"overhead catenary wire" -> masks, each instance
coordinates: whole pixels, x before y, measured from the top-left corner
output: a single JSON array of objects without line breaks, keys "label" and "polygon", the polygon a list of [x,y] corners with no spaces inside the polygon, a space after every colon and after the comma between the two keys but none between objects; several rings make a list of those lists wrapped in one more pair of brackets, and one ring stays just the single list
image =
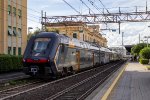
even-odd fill
[{"label": "overhead catenary wire", "polygon": [[82,15],[79,11],[78,11],[71,5],[67,2],[68,1],[62,0],[75,11],[79,14]]},{"label": "overhead catenary wire", "polygon": [[[21,16],[21,17],[29,20],[36,23],[41,23],[28,18],[27,17]],[[2,11],[8,12],[9,11],[3,8],[0,9]],[[12,13],[11,13],[12,14]],[[12,15],[11,15],[12,16]]]},{"label": "overhead catenary wire", "polygon": [[[39,14],[41,14],[41,12],[39,12],[33,9],[27,7],[18,3],[11,0],[10,2],[11,2],[22,7],[26,9],[30,9],[29,10]],[[36,18],[40,18],[40,16],[35,16],[34,14],[28,13],[27,14],[31,17]]]},{"label": "overhead catenary wire", "polygon": [[104,9],[106,9],[107,13],[109,13],[110,15],[110,13],[103,3],[102,2],[101,0],[98,1],[103,5]]},{"label": "overhead catenary wire", "polygon": [[[67,2],[68,1],[62,0],[68,5],[79,14],[82,16],[82,14],[78,11],[71,5]],[[86,5],[85,1],[84,3],[83,0],[80,0],[86,7],[90,9],[90,7]],[[94,6],[94,2],[92,5],[99,11],[100,11],[98,7],[95,5]],[[90,0],[88,0],[91,4],[92,1]],[[93,13],[95,12],[91,10]],[[88,21],[90,20],[86,18]],[[91,2],[90,2],[90,1],[91,1]]]},{"label": "overhead catenary wire", "polygon": [[36,19],[38,18],[39,19],[42,17],[40,16],[34,16],[31,14],[30,16],[28,13],[28,17],[29,16]]},{"label": "overhead catenary wire", "polygon": [[27,7],[23,5],[19,4],[18,3],[11,0],[10,2],[12,2],[23,7],[33,11],[37,13],[41,14],[41,12],[35,10]]},{"label": "overhead catenary wire", "polygon": [[[89,10],[91,10],[93,14],[96,14],[94,13],[95,12],[90,9],[90,7],[83,0],[80,0],[82,2],[82,4],[84,4],[86,7],[89,8]],[[101,2],[101,0],[99,0],[103,6],[107,10],[108,13],[110,12],[107,9],[104,4]],[[94,5],[94,4],[93,4]],[[98,8],[98,7],[97,8]],[[99,10],[99,9],[98,9]],[[106,25],[107,25],[107,24]]]},{"label": "overhead catenary wire", "polygon": [[[96,6],[93,1],[89,0],[88,0],[91,5],[97,9],[97,12],[98,10],[100,14],[104,14],[105,13],[103,12],[99,9],[100,8]],[[103,23],[108,24],[106,22]],[[102,16],[106,17],[104,15]]]},{"label": "overhead catenary wire", "polygon": [[[21,16],[21,20],[23,18],[28,19],[28,21],[32,21],[32,22],[40,24],[40,22],[37,22],[30,19],[26,17]],[[25,27],[28,25],[16,22],[16,25],[26,26]],[[4,9],[0,9],[2,11],[9,12],[7,10],[3,8]],[[27,29],[21,29],[22,32],[26,32]],[[10,15],[9,13],[9,16],[14,17],[12,12]],[[4,21],[8,21],[8,19],[4,20]],[[3,19],[1,18],[0,20],[3,21]],[[17,15],[16,16],[17,18]]]},{"label": "overhead catenary wire", "polygon": [[[95,15],[94,11],[82,0],[80,0],[82,3],[83,4],[90,10],[91,10],[94,15]],[[99,18],[96,19],[101,20]],[[90,15],[92,14],[90,13],[89,13]]]},{"label": "overhead catenary wire", "polygon": [[[15,24],[17,25],[26,26],[28,25],[17,23]],[[21,28],[22,33],[23,32],[27,32],[27,29],[23,29]],[[0,19],[0,22],[7,21],[9,20],[5,19],[7,20]]]},{"label": "overhead catenary wire", "polygon": [[[3,20],[5,19],[0,18],[0,22],[5,21],[9,21],[7,19]],[[27,29],[22,29],[21,27],[21,32],[27,32]],[[19,24],[22,26],[28,26],[24,24],[23,24]],[[21,44],[25,44],[26,46],[26,43],[21,42]],[[14,37],[14,35],[9,35],[12,37]],[[21,34],[21,37],[17,37],[19,38],[23,38]],[[17,43],[12,41],[11,41],[11,43]],[[16,23],[16,25],[20,25],[18,24],[20,23]],[[0,42],[2,42],[1,40]],[[12,15],[11,14],[11,16],[12,16]],[[16,31],[17,31],[17,30],[16,29]]]},{"label": "overhead catenary wire", "polygon": [[[82,16],[82,14],[78,11],[71,5],[65,0],[62,0],[75,11],[80,15]],[[90,22],[89,19],[86,18],[87,21]]]},{"label": "overhead catenary wire", "polygon": [[99,10],[100,14],[104,14],[104,12],[103,12],[95,5],[93,1],[89,0],[88,1],[91,5],[97,9],[98,12]]},{"label": "overhead catenary wire", "polygon": [[[82,16],[82,14],[78,11],[71,5],[65,0],[62,0],[70,7],[80,15]],[[84,27],[83,28],[87,29],[90,33],[90,30],[86,28],[83,24],[80,25]],[[88,21],[90,20],[86,18]],[[65,24],[64,23],[64,25],[65,25]]]},{"label": "overhead catenary wire", "polygon": [[[21,29],[21,33],[23,32],[27,32],[27,29]],[[3,20],[1,17],[0,19],[0,22],[5,21],[9,21],[6,19],[7,20]],[[21,41],[21,46],[22,44],[25,45],[27,44]],[[17,37],[22,39],[23,38],[22,35],[20,36],[22,37]],[[12,45],[14,43],[17,43],[12,41],[11,40]],[[15,37],[17,36],[11,35],[9,36],[14,37]],[[4,41],[0,41],[2,43],[3,42],[4,44]],[[23,26],[27,26],[22,24],[21,24]],[[18,23],[17,24],[18,26]],[[17,31],[17,30],[16,29],[16,31]]]},{"label": "overhead catenary wire", "polygon": [[92,11],[93,14],[95,14],[93,10],[82,0],[80,0],[82,3],[83,4],[91,11]]}]

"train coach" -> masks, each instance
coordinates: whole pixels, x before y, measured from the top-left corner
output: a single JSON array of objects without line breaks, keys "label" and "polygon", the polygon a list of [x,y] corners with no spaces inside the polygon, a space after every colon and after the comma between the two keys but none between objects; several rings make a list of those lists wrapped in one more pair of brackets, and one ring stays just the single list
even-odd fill
[{"label": "train coach", "polygon": [[23,59],[24,72],[29,75],[34,76],[38,76],[49,77],[56,76],[60,74],[64,75],[69,73],[73,73],[77,71],[79,71],[86,68],[90,68],[96,66],[107,63],[111,61],[113,61],[121,59],[117,53],[113,51],[111,51],[107,48],[101,47],[99,45],[95,45],[87,42],[81,41],[78,40],[73,38],[73,39],[63,35],[58,34],[54,32],[42,32],[35,36],[33,36],[31,37],[28,43],[24,54]]}]

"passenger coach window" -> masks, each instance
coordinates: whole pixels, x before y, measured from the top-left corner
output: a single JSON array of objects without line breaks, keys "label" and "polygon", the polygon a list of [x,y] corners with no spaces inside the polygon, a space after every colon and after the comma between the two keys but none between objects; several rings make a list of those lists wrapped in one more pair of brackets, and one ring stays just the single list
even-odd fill
[{"label": "passenger coach window", "polygon": [[34,52],[41,52],[47,49],[48,43],[49,43],[51,39],[49,38],[37,38],[36,40],[35,38],[33,49]]}]

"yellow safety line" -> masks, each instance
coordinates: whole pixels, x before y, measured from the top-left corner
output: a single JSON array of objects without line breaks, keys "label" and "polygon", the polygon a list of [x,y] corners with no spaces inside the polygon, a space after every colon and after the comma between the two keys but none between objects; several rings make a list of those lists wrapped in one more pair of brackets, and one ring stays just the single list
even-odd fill
[{"label": "yellow safety line", "polygon": [[121,71],[117,77],[113,82],[109,88],[106,92],[101,99],[102,100],[107,100],[108,97],[113,89],[120,78],[127,66],[127,63],[125,66]]}]

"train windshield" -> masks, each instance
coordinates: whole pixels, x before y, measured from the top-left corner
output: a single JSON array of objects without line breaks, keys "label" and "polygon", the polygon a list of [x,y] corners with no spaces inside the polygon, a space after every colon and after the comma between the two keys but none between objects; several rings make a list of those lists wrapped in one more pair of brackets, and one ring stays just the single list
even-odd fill
[{"label": "train windshield", "polygon": [[38,53],[45,51],[46,50],[51,39],[49,38],[39,38],[35,39],[33,48],[33,52],[40,52]]}]

